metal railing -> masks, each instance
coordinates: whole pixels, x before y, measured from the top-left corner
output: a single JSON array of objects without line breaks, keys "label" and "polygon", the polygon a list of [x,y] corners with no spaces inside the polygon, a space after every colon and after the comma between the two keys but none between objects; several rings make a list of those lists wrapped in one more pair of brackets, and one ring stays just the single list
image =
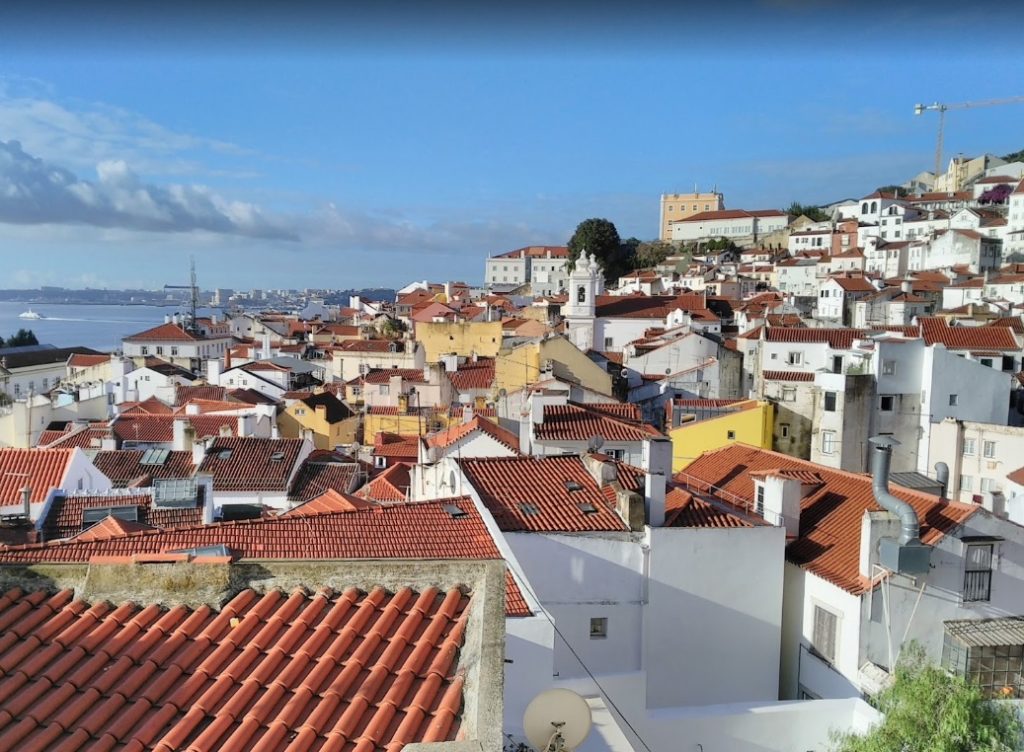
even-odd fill
[{"label": "metal railing", "polygon": [[754,499],[749,499],[683,472],[678,472],[673,477],[673,481],[691,493],[698,496],[704,501],[724,507],[724,511],[733,513],[741,512],[751,517],[760,518],[775,526],[782,526],[786,523],[784,516],[769,510],[758,510]]}]

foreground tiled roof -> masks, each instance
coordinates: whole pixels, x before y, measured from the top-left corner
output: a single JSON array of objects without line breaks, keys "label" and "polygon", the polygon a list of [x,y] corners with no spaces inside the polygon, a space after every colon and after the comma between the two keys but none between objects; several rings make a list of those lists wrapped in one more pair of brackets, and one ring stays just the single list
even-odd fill
[{"label": "foreground tiled roof", "polygon": [[941,343],[949,349],[964,350],[1021,351],[1021,347],[1017,342],[1010,327],[1002,326],[984,326],[980,327],[964,326],[950,327],[944,318],[923,317],[918,320],[926,345]]},{"label": "foreground tiled roof", "polygon": [[283,492],[287,490],[288,481],[297,462],[303,443],[303,439],[277,439],[244,437],[217,438],[209,445],[198,472],[212,474],[214,491],[250,491]]},{"label": "foreground tiled roof", "polygon": [[359,497],[378,502],[402,502],[406,501],[410,483],[410,464],[405,462],[397,462],[384,470],[363,487],[355,493]]},{"label": "foreground tiled roof", "polygon": [[660,435],[656,428],[650,425],[617,419],[587,405],[566,404],[568,405],[548,405],[544,407],[542,423],[534,425],[534,433],[537,439],[543,441],[586,441],[592,437],[599,436],[608,441],[641,441],[650,437]]},{"label": "foreground tiled roof", "polygon": [[71,461],[75,449],[32,449],[0,448],[0,504],[10,505],[22,503],[21,489],[27,486],[31,490],[30,503],[44,502],[51,489],[59,487]]},{"label": "foreground tiled roof", "polygon": [[[807,471],[819,480],[807,489],[801,504],[799,536],[787,546],[787,558],[826,580],[854,594],[865,592],[869,584],[859,573],[861,519],[865,510],[877,511],[881,509],[874,501],[871,476],[837,470],[779,453],[739,444],[732,444],[722,449],[704,453],[674,477],[675,481],[693,491],[705,491],[713,485],[713,495],[732,501],[742,499],[748,506],[753,501],[754,485],[751,475],[766,471]],[[941,500],[937,497],[890,484],[890,492],[913,506],[921,521],[921,541],[933,545],[973,514],[977,507]]]},{"label": "foreground tiled roof", "polygon": [[355,589],[257,593],[245,588],[219,609],[77,601],[72,590],[26,592],[15,588],[0,595],[0,667],[0,735],[7,750],[108,749],[175,751],[180,750],[397,750],[409,743],[454,740],[459,733],[464,679],[457,660],[466,631],[471,599],[460,588],[386,591],[378,587],[368,593]]},{"label": "foreground tiled roof", "polygon": [[[551,532],[622,531],[628,529],[577,455],[544,458],[528,457],[469,459],[460,462],[463,472],[493,516],[500,529],[507,532],[528,531]],[[569,483],[579,487],[570,491]]]},{"label": "foreground tiled roof", "polygon": [[78,534],[87,526],[83,525],[83,510],[104,507],[134,507],[136,511],[136,522],[158,528],[188,527],[203,523],[203,509],[202,504],[183,508],[158,508],[154,506],[151,492],[129,494],[78,494],[56,497],[42,525],[46,540],[65,538]]}]

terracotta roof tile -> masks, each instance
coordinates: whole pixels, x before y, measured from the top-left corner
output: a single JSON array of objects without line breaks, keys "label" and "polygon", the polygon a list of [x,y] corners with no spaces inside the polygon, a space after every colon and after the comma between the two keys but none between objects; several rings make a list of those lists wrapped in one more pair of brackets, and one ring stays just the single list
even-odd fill
[{"label": "terracotta roof tile", "polygon": [[476,432],[484,433],[494,439],[513,452],[518,454],[519,448],[519,441],[518,436],[503,428],[493,421],[476,415],[468,422],[454,425],[445,430],[429,436],[425,439],[429,446],[443,448],[449,447],[464,438]]},{"label": "terracotta roof tile", "polygon": [[552,258],[569,259],[569,250],[567,246],[528,246],[497,255],[491,258],[518,258],[522,257],[537,258],[546,258],[549,252]]},{"label": "terracotta roof tile", "polygon": [[118,607],[76,600],[73,591],[27,593],[17,589],[0,594],[0,622],[14,639],[0,650],[5,676],[0,682],[0,733],[8,750],[67,749],[236,750],[399,749],[409,743],[456,740],[460,735],[464,679],[458,663],[472,600],[458,587],[417,591],[405,586],[390,593],[379,587],[367,593],[355,589],[281,592],[242,590],[220,609],[127,604]]},{"label": "terracotta roof tile", "polygon": [[192,415],[184,416],[172,414],[163,415],[151,414],[130,414],[118,416],[112,423],[112,429],[119,440],[126,442],[159,443],[166,444],[173,441],[174,420],[185,416],[195,431],[195,438],[219,436],[222,428],[227,427],[234,433],[237,429],[238,417],[234,415]]},{"label": "terracotta roof tile", "polygon": [[652,436],[659,436],[660,432],[651,425],[618,419],[588,405],[567,404],[567,405],[544,405],[543,422],[534,426],[534,434],[539,441],[586,441],[595,435],[610,441],[641,441]]},{"label": "terracotta roof tile", "polygon": [[132,510],[134,520],[144,525],[159,528],[169,528],[194,526],[203,523],[203,503],[182,507],[159,507],[153,504],[152,491],[112,494],[75,494],[64,496],[56,496],[41,526],[47,541],[75,536],[95,523],[84,523],[83,513],[88,509],[119,507]]},{"label": "terracotta roof tile", "polygon": [[307,459],[300,468],[292,484],[288,497],[294,501],[306,501],[331,491],[347,494],[353,489],[360,472],[360,467],[355,463],[324,462]]},{"label": "terracotta roof tile", "polygon": [[125,487],[142,477],[169,479],[181,479],[193,477],[195,470],[191,451],[169,451],[165,459],[158,464],[142,464],[142,460],[148,455],[145,450],[110,450],[97,452],[93,457],[93,463],[97,469],[109,478],[115,488]]},{"label": "terracotta roof tile", "polygon": [[214,491],[250,491],[283,492],[287,490],[289,480],[298,461],[303,444],[302,439],[279,439],[244,437],[217,438],[209,445],[198,472],[212,474]]},{"label": "terracotta roof tile", "polygon": [[424,383],[426,380],[422,369],[408,369],[396,368],[394,369],[372,369],[367,373],[351,380],[350,383],[380,384],[389,384],[391,377],[400,377],[403,381],[413,383]]},{"label": "terracotta roof tile", "polygon": [[1016,470],[1011,472],[1006,475],[1007,479],[1012,482],[1019,485],[1024,485],[1024,465]]},{"label": "terracotta roof tile", "polygon": [[379,456],[408,461],[414,463],[418,461],[419,453],[418,436],[401,436],[383,433],[376,436],[373,451],[374,456]]},{"label": "terracotta roof tile", "polygon": [[185,404],[192,400],[196,399],[222,401],[226,399],[226,391],[225,387],[207,384],[195,386],[177,384],[175,391],[175,405],[180,406]]},{"label": "terracotta roof tile", "polygon": [[[861,519],[865,510],[880,510],[874,500],[871,476],[836,470],[775,452],[733,443],[722,449],[704,453],[674,477],[675,482],[699,493],[714,487],[710,493],[726,504],[741,499],[748,506],[753,503],[754,484],[751,476],[759,471],[795,471],[812,474],[823,482],[806,487],[801,506],[799,534],[787,547],[787,558],[826,580],[854,594],[864,593],[869,584],[859,573]],[[974,513],[977,507],[943,500],[931,495],[890,484],[890,492],[909,503],[920,516],[922,542],[932,545]]]},{"label": "terracotta roof tile", "polygon": [[109,355],[101,354],[73,353],[68,360],[68,365],[77,368],[87,368],[109,362],[111,359]]},{"label": "terracotta roof tile", "polygon": [[346,512],[369,508],[373,505],[367,500],[332,489],[328,489],[327,491],[304,502],[284,514],[294,516],[307,516],[327,513]]},{"label": "terracotta roof tile", "polygon": [[765,380],[770,381],[785,381],[808,382],[814,382],[815,374],[811,372],[772,370],[765,370],[762,375]]},{"label": "terracotta roof tile", "polygon": [[406,502],[410,483],[410,474],[411,464],[404,462],[396,462],[384,470],[357,491],[356,495],[362,498],[382,503],[391,502]]},{"label": "terracotta roof tile", "polygon": [[124,341],[131,342],[156,342],[194,341],[200,338],[191,334],[178,325],[171,323],[165,323],[124,338]]},{"label": "terracotta roof tile", "polygon": [[659,295],[655,296],[637,295],[613,296],[597,296],[595,311],[598,318],[646,318],[663,320],[668,314],[677,309],[695,313],[708,311],[704,294],[687,293],[679,295]]},{"label": "terracotta roof tile", "polygon": [[716,507],[713,503],[695,496],[681,487],[672,487],[666,495],[666,508],[665,527],[731,528],[740,527],[753,527],[752,523],[734,512],[730,511],[723,505]]},{"label": "terracotta roof tile", "polygon": [[456,371],[449,373],[449,378],[454,388],[458,391],[489,389],[493,384],[495,376],[495,364],[492,358],[480,358],[475,362],[467,362],[459,366]]},{"label": "terracotta roof tile", "polygon": [[[578,456],[528,457],[469,459],[460,461],[463,472],[493,516],[500,529],[507,532],[526,531],[556,532],[623,531],[627,528]],[[570,483],[576,490],[569,489]]]},{"label": "terracotta roof tile", "polygon": [[76,449],[34,449],[0,448],[0,504],[7,505],[22,503],[21,489],[27,486],[30,490],[30,503],[43,503],[51,489],[60,487]]},{"label": "terracotta roof tile", "polygon": [[940,342],[949,349],[960,350],[986,350],[1019,352],[1021,348],[1009,327],[999,326],[972,327],[968,326],[950,327],[944,318],[920,317],[918,321],[927,346]]}]

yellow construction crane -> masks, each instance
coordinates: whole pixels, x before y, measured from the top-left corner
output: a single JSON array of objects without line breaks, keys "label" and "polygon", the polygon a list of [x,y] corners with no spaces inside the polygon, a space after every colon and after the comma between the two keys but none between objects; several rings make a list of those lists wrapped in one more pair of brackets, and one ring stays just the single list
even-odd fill
[{"label": "yellow construction crane", "polygon": [[935,163],[935,174],[936,178],[941,174],[943,145],[944,123],[945,112],[948,110],[976,108],[1024,102],[1024,96],[1016,96],[1006,98],[951,104],[934,103],[929,105],[921,104],[916,104],[914,108],[914,115],[920,115],[927,111],[938,111],[939,119]]}]

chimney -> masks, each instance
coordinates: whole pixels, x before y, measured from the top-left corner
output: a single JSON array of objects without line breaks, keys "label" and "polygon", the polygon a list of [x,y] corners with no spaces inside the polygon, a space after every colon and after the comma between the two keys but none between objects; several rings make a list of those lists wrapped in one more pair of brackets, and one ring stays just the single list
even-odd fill
[{"label": "chimney", "polygon": [[949,468],[946,463],[940,461],[935,464],[936,479],[941,486],[940,494],[940,498],[946,498],[949,486]]},{"label": "chimney", "polygon": [[185,414],[190,416],[199,415],[201,411],[200,410],[200,406],[194,403],[190,403],[185,406]]},{"label": "chimney", "polygon": [[880,564],[892,571],[913,576],[928,574],[931,547],[924,546],[919,539],[920,525],[917,513],[908,503],[892,495],[888,487],[892,450],[899,443],[888,437],[877,436],[869,439],[872,449],[871,467],[872,473],[872,489],[876,503],[884,509],[898,517],[900,522],[900,533],[898,539],[887,537],[880,541],[879,552]]},{"label": "chimney", "polygon": [[541,395],[535,392],[529,397],[529,416],[530,422],[536,425],[542,425],[545,402]]},{"label": "chimney", "polygon": [[600,455],[584,454],[581,458],[585,467],[598,486],[603,487],[617,480],[617,472],[616,465],[604,455]]},{"label": "chimney", "polygon": [[444,284],[444,292],[447,303],[451,303],[452,299],[452,286],[450,281],[446,281]]},{"label": "chimney", "polygon": [[192,450],[192,461],[194,466],[197,467],[202,463],[206,455],[207,443],[206,441],[194,441],[191,448]]},{"label": "chimney", "polygon": [[206,361],[207,369],[207,382],[212,385],[219,385],[221,373],[221,361],[217,358],[212,358]]},{"label": "chimney", "polygon": [[901,283],[901,292],[908,295],[912,294],[912,281],[908,274]]},{"label": "chimney", "polygon": [[666,478],[672,474],[672,442],[667,436],[653,436],[644,440],[642,444],[641,468],[648,473],[659,474]]},{"label": "chimney", "polygon": [[652,527],[660,527],[664,525],[666,509],[666,478],[662,473],[645,473],[645,490],[646,514],[647,524]]},{"label": "chimney", "polygon": [[187,418],[181,417],[176,417],[172,423],[173,430],[172,449],[175,451],[187,451],[191,449],[194,441],[195,432]]},{"label": "chimney", "polygon": [[197,488],[197,501],[202,504],[203,518],[203,524],[212,524],[214,515],[213,490],[213,478],[212,474],[206,473],[196,473],[195,477]]},{"label": "chimney", "polygon": [[21,489],[21,494],[23,505],[25,520],[31,520],[31,488],[27,485]]},{"label": "chimney", "polygon": [[168,324],[172,322],[170,314],[165,314],[164,317],[164,324]]},{"label": "chimney", "polygon": [[981,504],[983,508],[995,516],[1001,518],[1006,518],[1006,501],[1005,497],[1001,491],[983,492]]},{"label": "chimney", "polygon": [[755,511],[771,524],[785,528],[787,539],[799,536],[799,527],[803,487],[800,480],[775,473],[769,473],[755,481]]},{"label": "chimney", "polygon": [[227,371],[232,368],[232,364],[231,347],[229,346],[225,348],[224,358],[223,371]]},{"label": "chimney", "polygon": [[253,427],[255,422],[255,415],[239,415],[237,418],[237,427],[236,436],[243,437],[252,436],[254,433]]}]

